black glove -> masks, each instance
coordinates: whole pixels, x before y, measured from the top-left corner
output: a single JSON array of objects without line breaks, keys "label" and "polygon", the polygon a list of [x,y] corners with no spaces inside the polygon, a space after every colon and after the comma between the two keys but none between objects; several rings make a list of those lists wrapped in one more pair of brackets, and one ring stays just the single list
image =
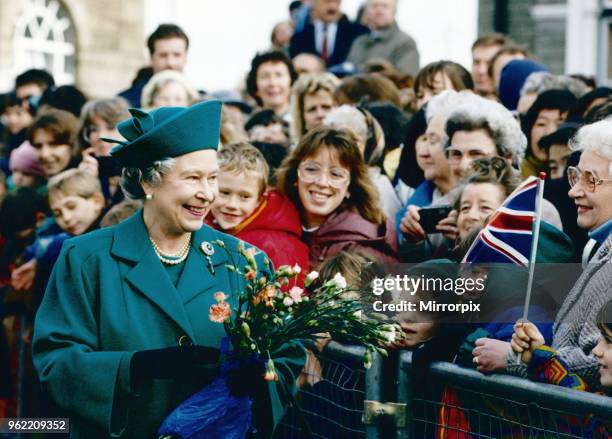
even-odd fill
[{"label": "black glove", "polygon": [[263,377],[265,373],[265,362],[260,359],[250,358],[241,360],[239,367],[230,371],[227,377],[227,385],[231,394],[238,397],[249,396],[254,399],[261,399],[267,395],[267,383]]},{"label": "black glove", "polygon": [[188,378],[207,370],[217,369],[220,355],[219,349],[203,346],[178,346],[173,347],[158,349],[138,351],[133,354],[130,364],[130,380],[132,385],[139,384],[154,378],[161,379],[167,379]]}]

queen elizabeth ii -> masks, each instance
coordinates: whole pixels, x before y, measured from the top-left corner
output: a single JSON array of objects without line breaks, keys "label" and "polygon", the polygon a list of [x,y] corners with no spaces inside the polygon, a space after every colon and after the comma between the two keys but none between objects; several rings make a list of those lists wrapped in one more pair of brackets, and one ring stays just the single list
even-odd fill
[{"label": "queen elizabeth ii", "polygon": [[[185,399],[209,383],[217,375],[221,340],[225,335],[223,326],[212,322],[208,315],[216,291],[236,291],[244,286],[244,280],[226,267],[229,257],[239,261],[239,240],[202,225],[217,192],[217,172],[216,150],[219,142],[221,103],[209,100],[190,107],[162,107],[149,113],[131,109],[132,118],[120,123],[117,128],[125,139],[111,154],[123,164],[122,188],[129,197],[144,200],[144,208],[120,224],[66,241],[50,280],[34,326],[33,359],[42,387],[71,420],[71,437],[109,437],[152,438],[164,418]],[[263,384],[264,394],[261,403],[268,428],[280,419],[286,395],[276,383]],[[303,348],[294,346],[278,356],[288,360],[276,359],[278,370],[285,374],[282,382],[293,383],[305,360]],[[259,267],[264,267],[265,254],[256,255]],[[254,370],[252,376],[263,382],[260,371]]]}]

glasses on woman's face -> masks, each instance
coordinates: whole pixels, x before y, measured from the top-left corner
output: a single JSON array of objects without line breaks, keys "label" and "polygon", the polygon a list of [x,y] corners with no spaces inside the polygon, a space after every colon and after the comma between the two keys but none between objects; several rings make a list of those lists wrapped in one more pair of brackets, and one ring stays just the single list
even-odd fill
[{"label": "glasses on woman's face", "polygon": [[350,176],[349,171],[344,168],[338,167],[334,167],[326,169],[314,162],[302,162],[298,168],[298,177],[305,183],[311,183],[320,182],[324,171],[327,171],[327,180],[330,186],[337,188],[342,188],[349,182]]},{"label": "glasses on woman's face", "polygon": [[570,166],[568,169],[568,182],[572,188],[582,180],[585,187],[589,192],[594,192],[596,189],[596,187],[606,182],[612,181],[612,179],[604,179],[598,178],[596,174],[591,171],[583,171],[576,167]]}]

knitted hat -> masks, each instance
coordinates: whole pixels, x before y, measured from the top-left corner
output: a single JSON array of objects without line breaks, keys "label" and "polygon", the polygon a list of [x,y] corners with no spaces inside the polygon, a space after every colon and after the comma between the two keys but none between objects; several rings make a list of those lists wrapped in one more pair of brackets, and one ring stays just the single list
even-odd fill
[{"label": "knitted hat", "polygon": [[498,94],[501,102],[506,108],[512,111],[516,110],[520,96],[520,92],[528,76],[532,73],[542,71],[548,71],[547,67],[535,61],[527,59],[519,59],[511,61],[505,65],[501,72],[498,90]]},{"label": "knitted hat", "polygon": [[36,176],[43,176],[45,175],[38,159],[38,154],[35,148],[27,141],[25,141],[17,148],[12,151],[10,155],[9,164],[10,170],[13,172],[17,171]]}]

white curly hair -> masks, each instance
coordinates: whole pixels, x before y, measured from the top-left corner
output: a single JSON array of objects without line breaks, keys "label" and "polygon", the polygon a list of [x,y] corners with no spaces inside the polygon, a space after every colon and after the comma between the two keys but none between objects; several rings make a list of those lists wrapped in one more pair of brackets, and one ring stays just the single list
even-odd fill
[{"label": "white curly hair", "polygon": [[608,118],[583,126],[579,129],[573,138],[569,142],[570,149],[577,151],[590,151],[608,159],[610,161],[608,174],[612,175],[612,116]]},{"label": "white curly hair", "polygon": [[323,124],[336,128],[342,128],[351,130],[365,146],[368,136],[368,129],[366,119],[363,113],[358,110],[355,106],[345,104],[331,110],[331,111],[327,113],[323,121]]},{"label": "white curly hair", "polygon": [[425,107],[425,114],[427,125],[435,118],[441,117],[445,121],[453,110],[461,100],[463,96],[471,92],[459,92],[452,90],[445,90],[440,93],[432,97]]},{"label": "white curly hair", "polygon": [[491,135],[500,156],[512,159],[513,164],[518,165],[524,156],[527,145],[527,139],[522,131],[519,123],[512,113],[502,105],[491,100],[483,98],[473,93],[459,92],[460,98],[458,102],[453,108],[446,121],[446,132],[449,142],[454,132],[450,134],[449,129],[454,131],[463,130],[470,131],[480,129],[484,129]]},{"label": "white curly hair", "polygon": [[549,72],[534,72],[528,76],[520,92],[520,96],[532,93],[539,94],[545,91],[555,89],[568,90],[577,98],[579,98],[588,92],[587,86],[580,80],[564,75],[554,75]]}]

